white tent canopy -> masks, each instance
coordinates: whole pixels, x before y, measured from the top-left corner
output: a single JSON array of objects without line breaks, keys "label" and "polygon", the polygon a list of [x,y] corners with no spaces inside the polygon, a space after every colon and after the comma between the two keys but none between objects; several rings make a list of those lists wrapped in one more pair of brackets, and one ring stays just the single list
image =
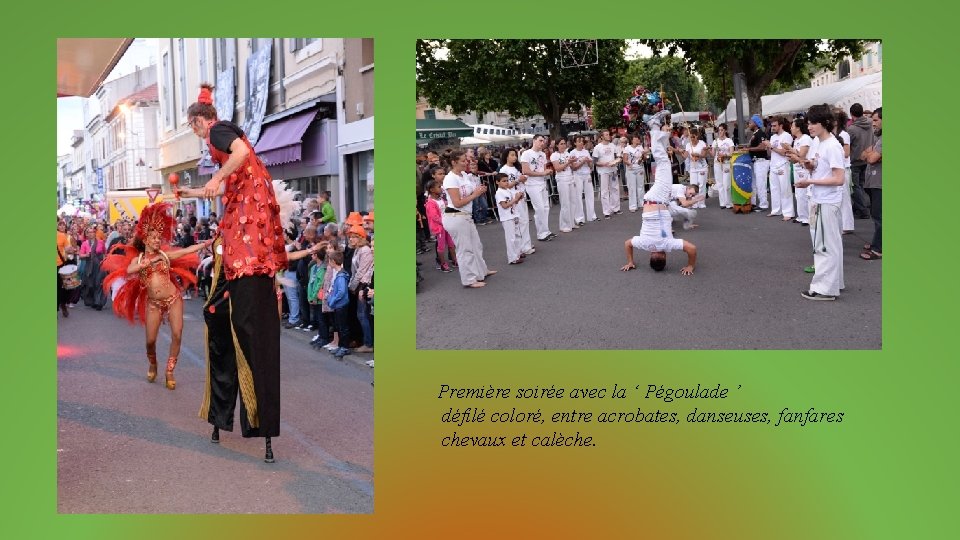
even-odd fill
[{"label": "white tent canopy", "polygon": [[460,140],[460,146],[464,148],[469,147],[476,147],[494,144],[491,141],[479,138],[473,137],[461,137]]},{"label": "white tent canopy", "polygon": [[[763,116],[804,112],[811,106],[825,103],[847,110],[854,103],[860,103],[867,111],[882,106],[882,72],[860,77],[851,78],[824,86],[803,89],[776,95],[761,96],[761,114]],[[718,122],[736,121],[736,102],[731,99],[724,113],[719,116]]]}]

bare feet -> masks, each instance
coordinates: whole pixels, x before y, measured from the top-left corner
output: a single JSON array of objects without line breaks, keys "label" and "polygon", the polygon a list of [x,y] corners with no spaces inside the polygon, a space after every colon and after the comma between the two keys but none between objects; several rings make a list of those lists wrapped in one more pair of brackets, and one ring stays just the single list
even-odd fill
[{"label": "bare feet", "polygon": [[469,285],[466,285],[466,287],[471,288],[480,288],[485,286],[485,283],[481,282],[475,282]]},{"label": "bare feet", "polygon": [[487,277],[495,274],[499,271],[493,270],[488,270],[484,277]]}]

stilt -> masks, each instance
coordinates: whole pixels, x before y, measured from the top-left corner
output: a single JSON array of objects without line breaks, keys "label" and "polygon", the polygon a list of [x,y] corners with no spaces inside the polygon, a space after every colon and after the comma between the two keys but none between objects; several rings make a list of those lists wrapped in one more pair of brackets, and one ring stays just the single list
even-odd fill
[{"label": "stilt", "polygon": [[271,437],[265,437],[265,453],[264,462],[269,463],[274,463],[275,461],[272,450],[271,443]]}]

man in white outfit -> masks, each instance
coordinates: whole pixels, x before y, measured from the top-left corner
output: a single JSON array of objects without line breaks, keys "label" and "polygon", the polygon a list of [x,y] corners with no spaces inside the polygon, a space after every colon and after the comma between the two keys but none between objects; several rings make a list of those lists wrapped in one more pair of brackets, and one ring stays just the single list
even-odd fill
[{"label": "man in white outfit", "polygon": [[726,124],[720,124],[717,129],[718,137],[713,141],[714,169],[714,176],[719,195],[719,203],[721,208],[727,209],[732,208],[731,185],[731,177],[730,158],[734,149],[734,145],[733,140],[728,137]]},{"label": "man in white outfit", "polygon": [[542,135],[536,135],[532,142],[532,147],[521,154],[520,158],[522,174],[528,177],[526,184],[526,191],[534,210],[534,219],[537,232],[537,239],[541,241],[549,241],[557,236],[549,230],[549,220],[550,202],[547,190],[546,177],[550,174],[546,169],[547,158],[543,150],[546,138]]},{"label": "man in white outfit", "polygon": [[633,212],[637,211],[645,193],[644,187],[645,177],[643,164],[646,155],[646,151],[643,146],[640,133],[634,133],[631,137],[631,144],[626,146],[623,150],[623,160],[625,168],[625,176],[628,193],[629,203],[628,211]]},{"label": "man in white outfit", "polygon": [[594,148],[593,156],[596,160],[597,171],[600,178],[600,192],[601,208],[605,218],[609,219],[612,214],[617,214],[621,212],[620,206],[619,185],[615,175],[619,161],[616,157],[609,130],[602,130],[601,135],[601,142]]},{"label": "man in white outfit", "polygon": [[576,148],[569,153],[576,159],[572,166],[574,178],[574,191],[578,202],[582,199],[582,204],[574,204],[574,217],[576,225],[581,226],[587,221],[597,221],[593,184],[591,174],[591,165],[593,161],[591,154],[584,146],[585,141],[583,136],[576,136],[575,141]]},{"label": "man in white outfit", "polygon": [[579,201],[576,195],[574,187],[574,177],[571,168],[571,164],[576,162],[576,158],[572,157],[567,151],[567,143],[565,139],[559,139],[556,144],[556,151],[552,153],[550,157],[555,175],[560,204],[559,228],[561,233],[568,233],[580,226],[575,223],[575,207]]},{"label": "man in white outfit", "polygon": [[769,175],[770,183],[771,210],[768,216],[783,216],[782,221],[790,221],[794,218],[793,203],[793,196],[790,184],[790,163],[787,156],[788,149],[792,147],[793,138],[787,130],[786,119],[778,116],[773,119],[771,123],[773,134],[767,144],[771,152],[770,171]]},{"label": "man in white outfit", "polygon": [[836,300],[844,286],[843,265],[843,251],[841,231],[841,215],[842,191],[844,183],[844,153],[840,144],[832,133],[834,117],[828,105],[818,105],[810,108],[807,116],[808,128],[814,141],[803,164],[810,172],[810,178],[797,184],[798,188],[810,186],[810,226],[814,252],[814,276],[808,289],[800,292],[804,298],[812,300]]},{"label": "man in white outfit", "polygon": [[753,191],[750,203],[756,207],[754,211],[769,208],[769,204],[767,191],[768,185],[769,162],[766,142],[767,138],[762,119],[757,113],[751,117],[752,124],[756,129],[753,133],[747,149],[752,159],[754,176]]}]

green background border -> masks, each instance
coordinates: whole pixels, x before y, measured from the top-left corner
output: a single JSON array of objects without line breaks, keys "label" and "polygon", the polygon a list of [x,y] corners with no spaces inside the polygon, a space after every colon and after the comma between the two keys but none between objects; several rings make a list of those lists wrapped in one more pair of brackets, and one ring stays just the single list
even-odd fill
[{"label": "green background border", "polygon": [[[837,3],[725,6],[710,1],[659,6],[489,2],[471,4],[263,2],[235,0],[230,13],[212,3],[172,1],[150,4],[124,2],[19,4],[5,9],[9,29],[2,35],[5,174],[4,219],[9,254],[4,265],[2,409],[5,413],[3,502],[5,534],[13,538],[190,538],[330,535],[335,538],[529,537],[796,538],[934,538],[945,536],[947,519],[956,510],[955,419],[957,369],[945,342],[955,331],[956,269],[950,241],[954,173],[949,163],[956,84],[950,45],[933,45],[955,34],[926,0],[895,8]],[[376,37],[378,213],[381,238],[378,339],[375,515],[357,516],[79,516],[56,514],[56,385],[55,334],[54,291],[32,260],[46,261],[53,235],[55,38],[60,37],[216,35]],[[887,62],[887,189],[883,351],[850,352],[451,352],[415,350],[412,158],[414,38],[425,36],[597,37],[601,36],[767,37],[787,35],[883,38]],[[600,444],[592,449],[487,452],[439,448],[436,441],[450,430],[436,422],[443,404],[434,399],[439,385],[610,385],[742,384],[744,388],[730,408],[845,410],[844,424],[778,431],[742,426],[705,427],[665,426],[594,428]]]}]

